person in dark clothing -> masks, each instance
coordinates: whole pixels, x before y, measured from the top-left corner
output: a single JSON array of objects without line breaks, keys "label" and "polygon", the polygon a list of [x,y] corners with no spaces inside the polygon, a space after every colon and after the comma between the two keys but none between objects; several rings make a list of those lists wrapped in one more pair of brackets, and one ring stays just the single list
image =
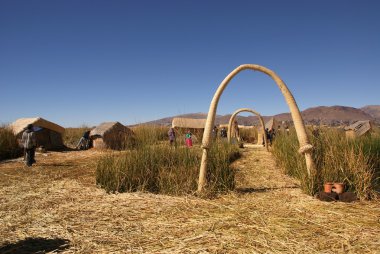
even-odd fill
[{"label": "person in dark clothing", "polygon": [[213,140],[216,140],[217,138],[218,129],[217,126],[214,126],[212,130],[212,136]]},{"label": "person in dark clothing", "polygon": [[222,127],[221,131],[220,132],[220,137],[223,138],[227,138],[227,131],[225,127]]},{"label": "person in dark clothing", "polygon": [[268,140],[270,145],[272,144],[272,139],[271,130],[270,132],[268,128],[265,129],[265,133],[267,140]]},{"label": "person in dark clothing", "polygon": [[175,140],[176,136],[175,137],[175,132],[174,128],[170,128],[168,132],[169,140],[170,145],[171,145],[175,144]]},{"label": "person in dark clothing", "polygon": [[25,162],[26,166],[31,167],[33,163],[36,163],[35,158],[35,151],[37,144],[35,134],[33,130],[33,126],[32,124],[28,124],[22,136],[21,142],[24,148],[25,154]]},{"label": "person in dark clothing", "polygon": [[85,131],[78,143],[76,147],[76,149],[85,150],[89,149],[91,146],[90,131]]}]

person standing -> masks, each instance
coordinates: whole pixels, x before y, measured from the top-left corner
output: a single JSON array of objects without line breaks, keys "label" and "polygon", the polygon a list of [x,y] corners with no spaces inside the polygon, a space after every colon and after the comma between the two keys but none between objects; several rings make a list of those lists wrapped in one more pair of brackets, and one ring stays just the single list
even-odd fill
[{"label": "person standing", "polygon": [[192,135],[190,131],[191,130],[187,130],[185,137],[186,146],[188,147],[192,147]]},{"label": "person standing", "polygon": [[212,130],[212,137],[214,141],[217,139],[218,130],[217,126],[214,126]]},{"label": "person standing", "polygon": [[169,139],[170,145],[176,144],[175,143],[175,133],[174,128],[170,128],[168,132]]},{"label": "person standing", "polygon": [[31,167],[33,163],[36,163],[35,158],[35,151],[37,144],[35,134],[33,130],[33,126],[32,124],[28,124],[22,136],[21,142],[24,148],[25,154],[25,162],[26,166]]},{"label": "person standing", "polygon": [[222,127],[221,131],[220,132],[220,137],[223,138],[227,138],[227,131],[225,127]]}]

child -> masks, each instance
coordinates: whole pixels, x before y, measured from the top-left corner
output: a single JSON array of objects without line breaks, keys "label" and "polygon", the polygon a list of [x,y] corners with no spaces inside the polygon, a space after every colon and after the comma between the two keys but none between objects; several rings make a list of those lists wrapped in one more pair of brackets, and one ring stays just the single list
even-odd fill
[{"label": "child", "polygon": [[192,137],[191,137],[192,135],[190,131],[191,130],[187,130],[185,137],[186,145],[188,147],[192,147]]}]

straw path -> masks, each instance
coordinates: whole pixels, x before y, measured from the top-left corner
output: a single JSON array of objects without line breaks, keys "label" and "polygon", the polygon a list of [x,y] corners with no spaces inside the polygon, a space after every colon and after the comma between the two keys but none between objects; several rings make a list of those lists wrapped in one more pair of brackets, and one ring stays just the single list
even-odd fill
[{"label": "straw path", "polygon": [[294,179],[284,176],[276,166],[270,154],[262,149],[245,148],[241,159],[235,162],[234,166],[237,170],[237,190],[225,195],[221,195],[214,199],[203,199],[191,196],[175,197],[145,193],[108,194],[95,186],[94,178],[95,160],[103,153],[94,151],[59,153],[50,153],[46,156],[37,155],[38,164],[31,169],[24,168],[21,161],[16,160],[0,164],[0,248],[27,238],[68,239],[68,245],[62,253],[380,253],[380,201],[351,203],[324,203],[304,194],[297,188],[298,184]]}]

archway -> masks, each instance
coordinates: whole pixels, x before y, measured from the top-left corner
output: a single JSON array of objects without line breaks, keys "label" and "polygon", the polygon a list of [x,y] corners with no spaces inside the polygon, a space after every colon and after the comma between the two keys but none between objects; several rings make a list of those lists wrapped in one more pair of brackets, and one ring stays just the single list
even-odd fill
[{"label": "archway", "polygon": [[233,77],[243,70],[250,69],[254,71],[259,71],[265,73],[273,79],[279,88],[283,95],[289,108],[295,127],[300,147],[299,152],[305,155],[307,172],[309,177],[312,177],[311,173],[315,171],[315,165],[312,156],[312,150],[313,148],[308,139],[303,121],[299,109],[293,96],[285,84],[277,74],[268,68],[259,65],[249,64],[244,64],[233,70],[221,83],[215,93],[210,105],[202,141],[202,148],[203,150],[199,175],[198,188],[198,192],[202,191],[206,183],[206,176],[208,157],[208,150],[211,144],[211,133],[214,125],[216,112],[219,100],[224,90]]},{"label": "archway", "polygon": [[265,125],[262,117],[259,113],[254,110],[247,108],[242,108],[237,110],[231,115],[228,126],[228,140],[229,144],[231,142],[232,132],[232,125],[237,115],[242,112],[249,112],[254,114],[258,116],[262,127],[262,133],[264,138],[265,146],[268,152],[267,138],[266,140],[265,129]]}]

